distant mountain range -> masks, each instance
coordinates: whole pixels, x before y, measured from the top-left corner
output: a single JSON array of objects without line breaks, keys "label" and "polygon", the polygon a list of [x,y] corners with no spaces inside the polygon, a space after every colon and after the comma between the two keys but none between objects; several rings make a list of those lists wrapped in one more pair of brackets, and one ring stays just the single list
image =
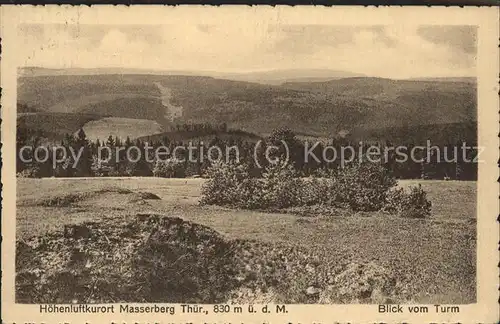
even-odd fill
[{"label": "distant mountain range", "polygon": [[477,82],[477,78],[473,77],[430,77],[426,78],[412,78],[408,80],[421,81],[426,81],[445,82],[464,82],[475,83]]},{"label": "distant mountain range", "polygon": [[19,76],[46,76],[79,75],[105,75],[114,74],[137,75],[166,75],[199,76],[204,76],[237,81],[255,82],[265,84],[278,85],[285,82],[306,81],[310,82],[331,80],[349,77],[360,77],[366,75],[342,71],[323,69],[298,69],[276,70],[235,73],[229,73],[209,71],[168,70],[139,69],[121,68],[82,68],[54,69],[35,67],[24,67],[19,70]]},{"label": "distant mountain range", "polygon": [[[342,78],[361,77],[369,77],[364,74],[328,69],[290,69],[232,73],[227,72],[176,70],[136,69],[128,68],[79,68],[57,69],[37,67],[21,67],[19,70],[19,76],[46,76],[69,75],[104,75],[108,74],[143,75],[171,75],[194,76],[207,76],[222,79],[260,83],[264,84],[277,85],[288,82],[317,82],[342,79]],[[443,77],[411,78],[407,80],[420,81],[453,82],[475,82],[477,78],[464,76],[465,77]]]},{"label": "distant mountain range", "polygon": [[[393,137],[402,138],[425,138],[427,133],[432,131],[433,137],[440,134],[434,130],[451,126],[450,130],[442,133],[452,140],[461,137],[475,137],[470,126],[477,121],[477,95],[475,80],[470,78],[443,78],[419,80],[397,80],[359,76],[343,76],[343,72],[328,70],[298,70],[272,71],[226,75],[221,77],[189,75],[196,72],[177,71],[163,72],[114,69],[71,69],[59,70],[35,68],[23,68],[18,79],[18,121],[26,128],[40,129],[50,137],[72,129],[76,130],[91,122],[94,126],[85,129],[98,129],[100,137],[106,128],[121,135],[132,129],[134,137],[150,136],[162,129],[166,132],[176,129],[176,124],[191,123],[227,124],[230,129],[236,129],[263,137],[279,126],[287,126],[299,133],[322,137],[332,137],[340,132],[352,134],[373,134],[378,139]],[[37,122],[36,114],[42,114],[44,126]],[[171,108],[178,110],[173,118]],[[391,130],[402,130],[391,136]],[[96,122],[101,118],[108,118],[102,123]],[[420,134],[411,134],[411,128]]]}]

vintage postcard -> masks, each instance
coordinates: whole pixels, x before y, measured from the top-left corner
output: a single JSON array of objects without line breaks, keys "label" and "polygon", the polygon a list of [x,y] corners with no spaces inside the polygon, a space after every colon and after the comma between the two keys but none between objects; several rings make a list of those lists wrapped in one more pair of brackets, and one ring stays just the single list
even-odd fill
[{"label": "vintage postcard", "polygon": [[2,314],[4,323],[377,323],[493,323],[499,320],[498,184],[499,110],[499,13],[496,8],[195,6],[48,6],[1,6],[1,19],[2,263]]}]

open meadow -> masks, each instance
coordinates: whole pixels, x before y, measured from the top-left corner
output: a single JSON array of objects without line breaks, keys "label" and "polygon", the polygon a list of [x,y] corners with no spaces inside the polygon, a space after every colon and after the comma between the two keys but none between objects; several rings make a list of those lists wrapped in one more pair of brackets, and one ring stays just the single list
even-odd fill
[{"label": "open meadow", "polygon": [[[398,302],[409,301],[423,303],[475,303],[476,297],[476,181],[400,181],[399,186],[405,186],[421,183],[432,204],[432,216],[427,219],[412,219],[393,216],[380,212],[346,213],[333,217],[240,210],[214,206],[200,206],[199,201],[203,179],[135,178],[71,178],[17,179],[17,210],[16,221],[18,248],[21,242],[33,242],[34,238],[64,232],[69,225],[102,223],[104,233],[108,225],[134,221],[142,215],[156,215],[171,217],[206,226],[218,232],[224,240],[246,246],[241,254],[248,259],[243,268],[247,273],[242,280],[236,275],[240,284],[230,289],[220,298],[192,299],[199,301],[269,301],[293,303],[313,302],[334,303],[367,303],[380,302],[380,292],[370,291],[369,295],[346,296],[337,292],[326,296],[324,292],[338,284],[350,283],[349,292],[356,291],[352,286],[361,287],[371,280],[368,270],[377,272],[377,277],[393,283],[389,301]],[[17,297],[22,302],[35,302],[39,299],[22,287]],[[19,272],[30,267],[28,263],[16,262]],[[349,271],[359,273],[362,278],[358,283]],[[273,273],[264,272],[268,264],[272,264]],[[109,302],[115,299],[102,297],[95,300]],[[258,287],[251,283],[265,280],[264,285]],[[369,263],[373,268],[362,268]],[[297,263],[291,263],[298,254]],[[61,302],[66,298],[58,295]]]}]

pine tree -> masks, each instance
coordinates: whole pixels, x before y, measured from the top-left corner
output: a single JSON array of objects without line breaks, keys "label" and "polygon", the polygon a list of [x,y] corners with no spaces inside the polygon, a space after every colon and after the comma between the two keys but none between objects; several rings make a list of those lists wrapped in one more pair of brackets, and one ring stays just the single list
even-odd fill
[{"label": "pine tree", "polygon": [[[300,170],[303,168],[304,160],[303,151],[304,153],[304,146],[302,142],[297,138],[294,132],[287,127],[280,127],[282,128],[275,129],[267,139],[268,145],[272,145],[279,148],[278,152],[274,152],[271,158],[274,159],[278,158],[283,161],[288,158],[288,163],[295,167],[296,169]],[[286,143],[286,148],[285,146],[283,143]]]},{"label": "pine tree", "polygon": [[120,147],[122,144],[120,138],[117,136],[115,136],[115,145],[116,147]]},{"label": "pine tree", "polygon": [[113,135],[109,135],[109,136],[106,142],[106,145],[110,147],[115,147],[115,141],[112,136]]},{"label": "pine tree", "polygon": [[90,144],[83,129],[80,129],[77,133],[76,143],[75,147],[77,155],[81,151],[80,157],[77,163],[76,168],[76,176],[87,177],[92,175],[92,169],[91,169],[93,162],[93,158],[91,149]]},{"label": "pine tree", "polygon": [[[111,175],[116,175],[117,160],[116,153],[116,144],[115,140],[112,135],[109,135],[109,136],[105,144],[105,145],[108,149],[109,150],[104,150],[102,151],[107,153],[103,154],[103,159],[109,161],[105,164]],[[109,155],[108,157],[108,153],[109,151]]]},{"label": "pine tree", "polygon": [[[137,138],[135,145],[139,150],[141,152],[136,154],[134,149],[131,154],[131,158],[138,161],[136,162],[127,161],[127,172],[132,176],[149,176],[153,175],[150,164],[146,160],[152,157],[146,157],[145,143],[138,139]],[[140,159],[136,160],[138,159],[140,154]],[[153,152],[149,152],[150,154]]]},{"label": "pine tree", "polygon": [[162,145],[167,146],[169,145],[170,141],[168,137],[167,136],[163,136],[161,143],[162,141]]},{"label": "pine tree", "polygon": [[57,170],[57,176],[68,177],[73,177],[76,171],[73,167],[75,162],[73,157],[70,152],[73,151],[74,153],[78,152],[77,149],[76,141],[75,137],[71,134],[66,133],[63,139],[62,144],[66,151],[67,152],[66,159],[58,165]]},{"label": "pine tree", "polygon": [[127,149],[132,146],[132,142],[129,136],[127,136],[125,142],[124,147],[125,145],[126,150]]}]

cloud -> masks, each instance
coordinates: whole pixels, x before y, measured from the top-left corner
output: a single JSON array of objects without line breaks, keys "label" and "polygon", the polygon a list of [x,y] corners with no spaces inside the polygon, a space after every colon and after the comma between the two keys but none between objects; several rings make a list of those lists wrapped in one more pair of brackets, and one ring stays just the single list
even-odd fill
[{"label": "cloud", "polygon": [[418,34],[425,39],[436,44],[444,44],[448,46],[453,50],[470,54],[474,54],[476,52],[477,44],[477,26],[423,26],[418,28]]},{"label": "cloud", "polygon": [[20,44],[20,65],[58,68],[79,67],[115,67],[178,70],[233,72],[278,69],[328,69],[343,70],[382,77],[453,76],[474,75],[476,46],[474,33],[466,26],[420,26],[355,26],[279,25],[262,22],[251,23],[242,19],[229,26],[221,25],[210,25],[182,24],[155,26],[44,25],[22,25],[19,30]]},{"label": "cloud", "polygon": [[101,60],[101,64],[105,63],[106,66],[119,67],[123,67],[146,64],[151,48],[150,44],[137,40],[132,40],[128,38],[126,34],[116,29],[113,29],[107,32],[100,42],[96,50],[94,50],[90,53],[95,53],[95,57]]},{"label": "cloud", "polygon": [[[344,70],[375,76],[398,78],[429,76],[455,76],[474,75],[475,61],[475,49],[471,53],[455,50],[449,46],[450,39],[446,38],[441,40],[430,40],[421,36],[417,26],[375,26],[368,28],[327,26],[326,29],[332,37],[330,42],[326,42],[325,34],[309,34],[305,32],[298,32],[282,41],[279,48],[283,54],[287,51],[292,52],[290,56],[297,64],[301,63],[318,68]],[[292,50],[296,44],[301,44],[302,50]],[[451,27],[449,32],[453,31],[455,27]],[[437,33],[442,29],[438,26]],[[342,35],[339,41],[338,35]]]}]

